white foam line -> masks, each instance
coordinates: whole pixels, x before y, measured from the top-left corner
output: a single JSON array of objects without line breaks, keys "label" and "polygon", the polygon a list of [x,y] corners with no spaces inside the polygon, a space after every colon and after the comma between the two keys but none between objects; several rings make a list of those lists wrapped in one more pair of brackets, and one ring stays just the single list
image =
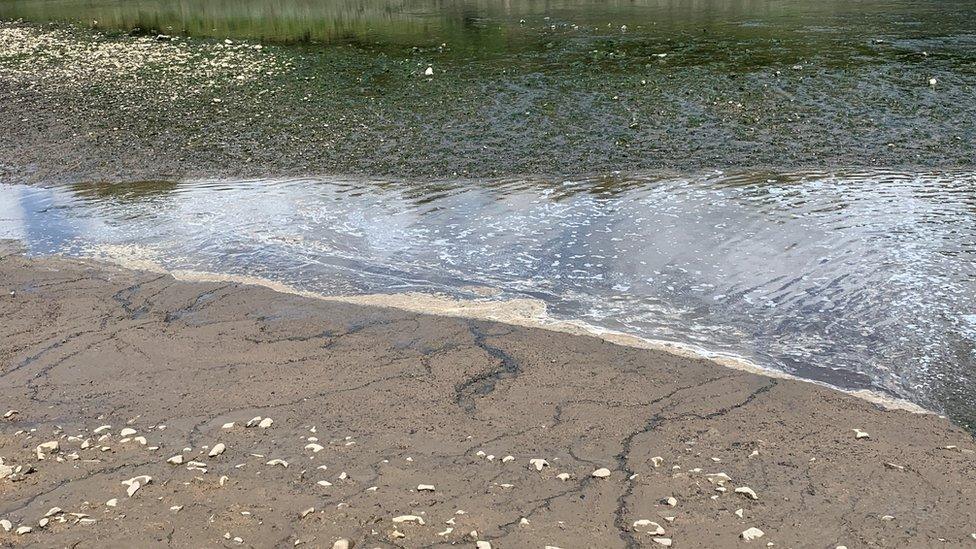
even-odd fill
[{"label": "white foam line", "polygon": [[178,280],[194,282],[231,282],[268,288],[274,291],[320,300],[403,310],[420,314],[491,321],[526,327],[599,338],[610,343],[628,347],[660,351],[691,359],[703,359],[728,368],[773,378],[805,382],[828,388],[871,402],[885,409],[906,411],[921,414],[935,413],[912,402],[867,389],[848,390],[820,381],[807,379],[762,366],[738,355],[712,351],[692,345],[646,338],[593,325],[582,321],[557,319],[549,316],[545,302],[537,299],[521,298],[502,300],[480,299],[463,300],[441,295],[416,292],[388,294],[346,295],[334,296],[301,289],[288,284],[260,277],[193,270],[167,269],[153,259],[146,249],[130,246],[101,246],[93,250],[95,258],[109,261],[123,268],[168,274]]}]

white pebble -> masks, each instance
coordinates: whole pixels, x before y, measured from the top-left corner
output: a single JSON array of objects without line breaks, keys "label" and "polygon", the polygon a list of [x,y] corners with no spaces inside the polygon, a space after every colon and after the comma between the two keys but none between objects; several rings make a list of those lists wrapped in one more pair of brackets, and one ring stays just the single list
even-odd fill
[{"label": "white pebble", "polygon": [[392,522],[397,523],[401,523],[412,522],[422,525],[426,524],[422,517],[414,515],[402,515],[393,518]]},{"label": "white pebble", "polygon": [[606,468],[600,468],[592,472],[592,476],[596,478],[607,478],[611,475],[611,471]]},{"label": "white pebble", "polygon": [[741,487],[735,488],[734,493],[742,494],[749,498],[755,500],[759,500],[758,496],[755,491],[748,487]]},{"label": "white pebble", "polygon": [[750,541],[758,539],[765,535],[763,531],[755,527],[750,527],[742,532],[740,535],[741,538],[746,541]]},{"label": "white pebble", "polygon": [[220,455],[224,452],[226,448],[223,443],[218,443],[214,445],[208,454],[209,457],[215,457]]}]

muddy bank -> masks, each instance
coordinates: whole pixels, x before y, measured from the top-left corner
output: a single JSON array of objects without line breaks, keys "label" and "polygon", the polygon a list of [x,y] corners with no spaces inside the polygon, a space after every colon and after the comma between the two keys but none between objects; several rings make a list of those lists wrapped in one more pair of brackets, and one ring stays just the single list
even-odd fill
[{"label": "muddy bank", "polygon": [[[609,344],[596,338],[315,300],[237,284],[174,281],[171,277],[61,259],[26,259],[8,248],[0,261],[0,388],[5,416],[0,422],[1,519],[10,521],[11,533],[0,532],[0,545],[64,546],[82,542],[113,546],[280,546],[298,543],[327,547],[344,537],[363,547],[475,545],[475,538],[497,547],[651,547],[670,542],[676,547],[776,546],[781,547],[937,547],[976,544],[976,446],[971,436],[936,416],[881,410],[868,402],[814,385],[725,369],[709,362]],[[748,543],[740,535],[753,527],[764,537]]]},{"label": "muddy bank", "polygon": [[0,178],[30,182],[345,174],[397,178],[449,179],[538,174],[553,176],[642,171],[689,173],[717,169],[827,169],[856,166],[898,169],[967,167],[974,164],[973,50],[965,30],[940,24],[944,36],[932,37],[909,26],[879,24],[874,42],[859,29],[841,29],[839,37],[815,32],[769,37],[760,32],[643,34],[573,29],[569,22],[524,27],[525,49],[471,52],[458,42],[435,47],[364,43],[294,46],[263,45],[254,40],[214,40],[108,34],[94,30],[0,22],[0,136]]}]

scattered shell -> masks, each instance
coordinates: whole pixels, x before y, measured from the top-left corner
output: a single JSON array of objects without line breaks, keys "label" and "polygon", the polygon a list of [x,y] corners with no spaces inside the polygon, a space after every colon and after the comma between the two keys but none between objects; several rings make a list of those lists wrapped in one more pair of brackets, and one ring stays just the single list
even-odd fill
[{"label": "scattered shell", "polygon": [[527,518],[523,517],[522,517],[519,522],[520,526],[526,526],[530,524],[530,522]]},{"label": "scattered shell", "polygon": [[46,527],[48,524],[50,519],[45,517],[46,518],[41,518],[38,522],[38,526],[42,528]]},{"label": "scattered shell", "polygon": [[262,421],[263,417],[257,416],[250,420],[244,425],[247,427],[252,427]]},{"label": "scattered shell", "polygon": [[606,468],[600,468],[592,472],[592,476],[596,478],[607,478],[611,475],[611,471]]},{"label": "scattered shell", "polygon": [[8,419],[12,417],[14,415],[19,413],[19,411],[14,409],[11,409],[4,413],[3,417],[4,419]]},{"label": "scattered shell", "polygon": [[764,536],[765,534],[763,531],[755,527],[751,527],[741,532],[740,537],[746,541],[750,541],[758,539]]},{"label": "scattered shell", "polygon": [[734,493],[742,494],[749,498],[753,500],[759,500],[758,496],[755,491],[748,487],[745,486],[741,487],[735,488]]},{"label": "scattered shell", "polygon": [[533,458],[529,460],[530,466],[534,466],[537,471],[542,471],[543,468],[549,466],[549,462],[544,459],[538,458]]},{"label": "scattered shell", "polygon": [[224,486],[229,479],[229,477],[225,475],[224,475],[219,478],[218,482],[221,487]]},{"label": "scattered shell", "polygon": [[426,524],[422,517],[415,515],[402,515],[393,518],[392,522],[397,523],[401,523],[412,522],[422,525]]},{"label": "scattered shell", "polygon": [[221,455],[225,451],[226,447],[223,443],[218,443],[214,445],[208,454],[209,457],[215,457]]},{"label": "scattered shell", "polygon": [[417,486],[417,491],[434,491],[435,489],[434,485],[422,484],[421,484]]},{"label": "scattered shell", "polygon": [[654,535],[663,535],[666,530],[657,523],[647,519],[641,519],[634,522],[633,525],[634,529],[641,528],[645,534],[646,533]]},{"label": "scattered shell", "polygon": [[455,530],[449,526],[442,531],[437,533],[436,535],[441,536],[446,536],[450,534]]}]

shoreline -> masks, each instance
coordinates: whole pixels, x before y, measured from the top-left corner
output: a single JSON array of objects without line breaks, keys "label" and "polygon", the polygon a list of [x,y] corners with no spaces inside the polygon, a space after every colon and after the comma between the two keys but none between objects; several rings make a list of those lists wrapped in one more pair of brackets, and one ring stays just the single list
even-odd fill
[{"label": "shoreline", "polygon": [[[820,385],[721,368],[708,360],[613,344],[597,338],[519,326],[306,298],[239,283],[186,281],[102,263],[51,257],[30,258],[0,248],[0,361],[0,390],[13,413],[0,420],[0,456],[14,472],[0,480],[0,519],[32,530],[21,535],[0,531],[0,545],[65,545],[89,538],[116,545],[266,546],[303,544],[328,547],[341,538],[363,547],[473,546],[477,540],[495,547],[688,547],[809,546],[890,547],[976,544],[976,440],[942,417],[890,410]],[[764,537],[748,543],[741,535],[755,527]],[[264,427],[244,426],[258,416],[273,419]]]},{"label": "shoreline", "polygon": [[912,413],[942,415],[910,401],[870,389],[847,389],[824,382],[805,378],[763,366],[742,356],[714,351],[691,345],[664,340],[657,340],[601,327],[577,320],[556,319],[549,316],[544,301],[528,298],[520,298],[501,301],[495,300],[463,300],[441,295],[415,292],[387,294],[329,295],[298,288],[289,284],[261,277],[185,269],[170,270],[150,259],[127,258],[110,248],[102,247],[97,250],[108,254],[92,256],[91,260],[108,262],[123,268],[166,274],[178,280],[190,282],[227,282],[264,287],[277,292],[326,301],[395,309],[419,314],[495,322],[529,328],[534,328],[587,337],[594,337],[606,342],[622,346],[659,351],[686,358],[707,360],[719,366],[777,379],[786,379],[817,385],[865,400],[886,409],[907,411]]}]

